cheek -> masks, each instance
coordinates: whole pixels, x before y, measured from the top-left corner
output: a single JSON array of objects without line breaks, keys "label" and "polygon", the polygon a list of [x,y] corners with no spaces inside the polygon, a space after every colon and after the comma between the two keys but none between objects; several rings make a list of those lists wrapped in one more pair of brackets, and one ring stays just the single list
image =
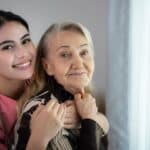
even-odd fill
[{"label": "cheek", "polygon": [[65,77],[62,72],[55,72],[54,77],[57,82],[62,85],[64,85],[65,81]]},{"label": "cheek", "polygon": [[36,54],[36,49],[33,43],[27,43],[29,44],[25,45],[26,51],[31,54],[34,55]]},{"label": "cheek", "polygon": [[95,65],[93,61],[92,65],[91,69],[92,67],[91,71],[92,69],[92,75],[95,69]]},{"label": "cheek", "polygon": [[93,58],[89,59],[87,62],[88,68],[90,73],[93,74],[95,67],[94,61]]},{"label": "cheek", "polygon": [[61,61],[55,61],[54,66],[55,72],[56,72],[61,75],[67,74],[66,73],[68,69],[69,71],[69,63],[68,63]]},{"label": "cheek", "polygon": [[65,69],[64,69],[61,67],[57,67],[55,70],[55,75],[56,77],[62,79],[60,78],[64,78],[65,74]]},{"label": "cheek", "polygon": [[58,64],[57,69],[55,66],[54,76],[57,81],[61,83],[65,82],[66,78],[66,71],[64,67],[60,65],[60,67]]},{"label": "cheek", "polygon": [[0,57],[0,74],[3,75],[1,74],[5,75],[4,74],[6,75],[10,73],[9,71],[11,71],[11,67],[12,63],[11,64],[10,59],[1,59]]},{"label": "cheek", "polygon": [[36,49],[33,45],[30,47],[30,54],[31,52],[33,56],[36,57],[37,50]]},{"label": "cheek", "polygon": [[[2,56],[0,56],[0,68],[4,67],[4,66],[9,66],[12,65],[13,59],[14,58],[12,55],[4,55],[2,54]],[[1,54],[0,54],[1,55]]]},{"label": "cheek", "polygon": [[3,69],[3,67],[7,65],[8,64],[4,62],[6,61],[2,61],[0,58],[0,68]]}]

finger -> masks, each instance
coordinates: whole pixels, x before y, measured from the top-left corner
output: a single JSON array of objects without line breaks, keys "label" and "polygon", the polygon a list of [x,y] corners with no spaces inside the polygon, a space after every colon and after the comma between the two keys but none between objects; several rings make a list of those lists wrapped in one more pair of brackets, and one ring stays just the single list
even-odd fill
[{"label": "finger", "polygon": [[92,100],[90,101],[96,105],[98,105],[96,103],[96,99],[92,97],[90,100]]},{"label": "finger", "polygon": [[63,123],[64,123],[66,112],[66,106],[65,105],[61,106],[64,108],[63,111],[63,113],[61,117],[62,117],[62,119]]},{"label": "finger", "polygon": [[57,115],[61,105],[56,101],[56,102],[51,108],[52,112],[56,115]]},{"label": "finger", "polygon": [[89,101],[94,100],[94,98],[91,94],[87,93],[85,94],[84,95],[83,99]]},{"label": "finger", "polygon": [[65,100],[65,105],[68,106],[73,105],[75,103],[71,100],[67,100],[66,102]]},{"label": "finger", "polygon": [[58,109],[57,116],[60,118],[64,117],[64,116],[66,112],[66,108],[64,107],[66,107],[64,103],[62,104],[60,104],[59,111]]},{"label": "finger", "polygon": [[75,94],[74,96],[75,100],[80,100],[81,98],[81,94],[77,93],[79,94]]},{"label": "finger", "polygon": [[77,125],[73,124],[68,124],[64,123],[64,128],[68,129],[72,129],[77,128]]},{"label": "finger", "polygon": [[77,122],[79,121],[71,118],[67,118],[65,117],[64,123],[67,124],[73,124]]},{"label": "finger", "polygon": [[50,109],[51,111],[53,107],[57,102],[57,101],[52,99],[53,100],[51,100],[46,104],[46,108],[49,113]]},{"label": "finger", "polygon": [[80,125],[79,120],[78,122],[72,123],[68,123],[64,122],[64,128],[71,129],[79,129],[80,127]]},{"label": "finger", "polygon": [[83,97],[85,93],[85,92],[84,88],[82,88],[79,93],[81,94],[81,97]]},{"label": "finger", "polygon": [[76,112],[71,110],[67,110],[67,107],[66,109],[66,118],[68,118],[76,116]]},{"label": "finger", "polygon": [[76,112],[76,110],[75,105],[70,105],[72,106],[66,107],[66,114],[75,114]]},{"label": "finger", "polygon": [[34,118],[38,116],[39,113],[43,110],[44,106],[40,104],[34,112],[33,111],[32,118],[34,117]]}]

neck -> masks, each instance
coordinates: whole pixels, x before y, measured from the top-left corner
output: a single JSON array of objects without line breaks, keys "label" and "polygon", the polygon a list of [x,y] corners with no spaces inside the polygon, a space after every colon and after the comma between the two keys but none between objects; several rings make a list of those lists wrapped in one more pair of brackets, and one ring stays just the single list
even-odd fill
[{"label": "neck", "polygon": [[24,81],[18,80],[14,80],[4,79],[0,77],[0,94],[2,94],[9,97],[17,100],[21,95],[23,93],[24,89]]},{"label": "neck", "polygon": [[72,95],[79,94],[84,95],[85,91],[84,88],[77,88],[73,87],[75,88],[70,88],[66,89],[68,88],[65,89],[70,92]]}]

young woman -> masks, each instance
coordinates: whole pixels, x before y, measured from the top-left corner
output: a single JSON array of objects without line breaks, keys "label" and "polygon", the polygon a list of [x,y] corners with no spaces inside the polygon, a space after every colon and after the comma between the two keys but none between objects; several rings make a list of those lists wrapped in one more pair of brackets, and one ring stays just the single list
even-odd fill
[{"label": "young woman", "polygon": [[[24,90],[27,86],[27,80],[31,78],[33,74],[36,55],[36,50],[31,39],[30,34],[29,27],[26,21],[21,17],[11,12],[0,10],[0,150],[4,150],[9,149],[11,145],[14,127],[17,119],[17,104],[15,100],[19,99],[20,95],[24,92]],[[41,131],[40,139],[42,137],[41,143],[37,142],[32,143],[32,142],[28,144],[35,145],[41,145],[45,143],[45,139],[48,138],[47,133],[50,135],[54,133],[52,131],[48,132],[49,127],[51,129],[53,128],[49,124],[49,116],[50,112],[47,111],[49,107],[45,107],[40,107],[38,113],[39,114],[35,113],[36,117],[40,118],[41,122],[38,122],[33,116],[32,127],[37,128]],[[69,127],[74,125],[77,121],[73,105],[71,107],[67,107],[67,109],[70,113],[73,118],[70,122]],[[38,141],[39,136],[35,136],[34,139]],[[48,127],[43,128],[43,122]],[[35,135],[34,130],[31,135]],[[31,136],[31,142],[33,136]]]},{"label": "young woman", "polygon": [[0,69],[0,123],[0,149],[7,149],[7,147],[9,143],[9,137],[12,135],[15,122],[16,122],[17,116],[16,101],[12,100],[14,99],[18,99],[20,95],[24,90],[25,84],[25,80],[29,79],[32,76],[34,68],[35,58],[35,52],[36,54],[35,48],[31,40],[28,25],[24,19],[17,15],[13,14],[10,12],[0,11]]},{"label": "young woman", "polygon": [[[103,132],[102,127],[104,129],[108,127],[107,121],[104,117],[100,117],[97,108],[95,100],[90,91],[89,87],[92,77],[94,70],[94,58],[93,45],[92,40],[90,34],[87,29],[80,24],[76,23],[62,23],[58,24],[54,24],[45,32],[40,41],[38,48],[36,62],[35,73],[35,77],[33,82],[24,96],[26,97],[32,97],[25,105],[22,113],[18,130],[18,138],[16,150],[25,149],[30,135],[30,131],[34,130],[32,126],[30,128],[30,121],[31,115],[36,109],[40,104],[46,105],[45,104],[49,103],[49,107],[48,111],[51,112],[51,124],[55,126],[55,131],[52,135],[50,140],[45,141],[45,145],[43,145],[43,149],[58,150],[84,150],[82,149],[91,150],[95,150],[102,149],[100,143],[100,139],[104,131]],[[72,100],[72,103],[75,103],[78,112],[81,118],[81,129],[66,129],[64,125],[65,119],[64,119],[67,114],[66,109],[66,105],[63,103],[67,100]],[[33,145],[28,145],[28,149],[33,149]],[[38,130],[39,134],[41,132]]]}]

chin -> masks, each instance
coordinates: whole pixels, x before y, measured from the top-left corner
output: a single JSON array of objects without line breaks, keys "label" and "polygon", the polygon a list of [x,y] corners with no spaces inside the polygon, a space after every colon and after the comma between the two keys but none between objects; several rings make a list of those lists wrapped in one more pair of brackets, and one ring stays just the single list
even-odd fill
[{"label": "chin", "polygon": [[86,88],[89,84],[89,80],[75,80],[72,82],[67,82],[67,84],[61,84],[64,85],[65,89],[71,93],[73,94],[81,92],[81,90],[85,89],[85,86]]},{"label": "chin", "polygon": [[83,91],[85,88],[85,86],[81,86],[80,84],[80,86],[70,85],[68,89],[68,91],[69,91],[73,94],[79,93],[83,92]]},{"label": "chin", "polygon": [[19,78],[23,79],[21,80],[24,80],[31,79],[31,78],[33,74],[25,74]]}]

